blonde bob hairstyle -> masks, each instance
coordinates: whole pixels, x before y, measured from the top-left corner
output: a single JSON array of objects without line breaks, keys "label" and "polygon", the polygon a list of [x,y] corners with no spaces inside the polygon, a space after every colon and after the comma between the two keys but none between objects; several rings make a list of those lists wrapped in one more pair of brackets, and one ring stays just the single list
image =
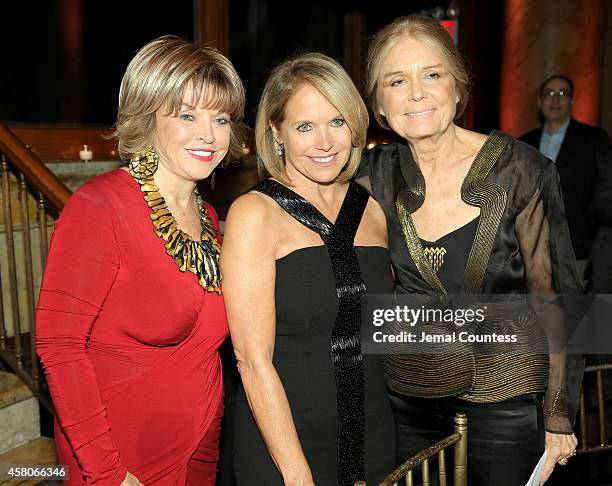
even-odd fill
[{"label": "blonde bob hairstyle", "polygon": [[366,139],[368,124],[367,108],[348,74],[335,60],[321,53],[306,53],[286,60],[273,70],[264,88],[258,109],[255,130],[259,172],[261,177],[272,177],[287,185],[293,185],[287,175],[284,156],[278,154],[278,144],[274,137],[272,127],[278,128],[284,119],[286,107],[294,93],[305,84],[309,84],[321,93],[338,111],[345,121],[351,133],[352,147],[348,162],[338,177],[336,182],[344,182],[350,179],[357,171]]},{"label": "blonde bob hairstyle", "polygon": [[381,74],[382,66],[389,52],[403,36],[409,36],[432,50],[440,59],[443,65],[448,68],[455,82],[455,87],[459,100],[456,107],[455,119],[459,118],[467,108],[469,89],[469,76],[465,61],[454,42],[446,30],[434,19],[421,13],[398,18],[375,34],[370,42],[366,65],[366,92],[373,113],[380,126],[386,129],[391,129],[384,117],[380,113],[378,94],[379,86],[378,81]]},{"label": "blonde bob hairstyle", "polygon": [[143,47],[130,62],[123,77],[120,88],[118,116],[114,135],[117,140],[121,156],[125,161],[154,146],[156,123],[155,113],[162,108],[166,115],[177,116],[184,103],[200,107],[203,103],[206,108],[220,111],[229,114],[232,131],[229,150],[230,156],[239,157],[243,137],[242,122],[244,112],[245,94],[241,80],[230,61],[214,48],[201,48],[195,44],[174,36],[164,36],[154,40]]}]

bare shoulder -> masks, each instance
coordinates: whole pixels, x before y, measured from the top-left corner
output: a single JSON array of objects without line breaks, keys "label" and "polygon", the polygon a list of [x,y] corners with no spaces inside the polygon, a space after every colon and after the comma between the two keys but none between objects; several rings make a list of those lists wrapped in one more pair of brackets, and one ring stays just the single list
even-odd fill
[{"label": "bare shoulder", "polygon": [[280,206],[269,197],[257,192],[249,192],[237,198],[230,207],[227,217],[228,223],[230,220],[235,220],[248,225],[263,223],[267,226],[274,223],[278,218]]},{"label": "bare shoulder", "polygon": [[236,199],[232,204],[226,217],[224,245],[233,240],[241,240],[243,243],[257,241],[274,247],[277,239],[279,222],[279,206],[270,198],[260,193],[254,192],[249,192]]}]

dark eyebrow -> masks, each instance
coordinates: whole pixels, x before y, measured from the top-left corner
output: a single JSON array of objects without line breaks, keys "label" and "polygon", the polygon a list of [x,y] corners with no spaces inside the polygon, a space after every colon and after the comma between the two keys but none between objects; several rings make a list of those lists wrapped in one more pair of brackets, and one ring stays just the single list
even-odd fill
[{"label": "dark eyebrow", "polygon": [[[297,121],[290,125],[293,126],[298,126],[302,124],[311,124],[315,123],[311,120],[304,119],[304,120]],[[343,118],[344,120],[344,116],[340,113],[339,112],[335,115],[329,120],[330,122],[334,120],[339,118]]]},{"label": "dark eyebrow", "polygon": [[[181,110],[186,109],[191,111],[200,109],[196,106],[192,106],[190,103],[183,102],[181,106]],[[226,111],[221,109],[217,109],[217,115],[228,115],[229,117],[229,112]],[[210,109],[214,111],[214,108]]]},{"label": "dark eyebrow", "polygon": [[392,72],[385,74],[384,78],[385,80],[390,77],[401,74],[402,74],[406,71],[395,71],[393,72]]},{"label": "dark eyebrow", "polygon": [[[403,74],[407,71],[396,71],[385,74],[384,78],[385,80],[390,77],[401,74]],[[443,67],[444,66],[440,63],[434,65],[424,66],[419,69],[423,70],[427,70],[430,69]]]}]

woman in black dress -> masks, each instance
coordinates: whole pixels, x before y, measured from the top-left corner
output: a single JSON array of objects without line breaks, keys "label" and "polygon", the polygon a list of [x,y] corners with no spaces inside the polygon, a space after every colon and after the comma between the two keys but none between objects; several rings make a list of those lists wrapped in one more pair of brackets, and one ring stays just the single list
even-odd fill
[{"label": "woman in black dress", "polygon": [[[378,123],[402,137],[408,144],[380,145],[365,155],[358,177],[368,176],[372,193],[385,211],[398,293],[427,294],[449,300],[453,294],[504,294],[509,301],[521,294],[549,295],[578,293],[580,287],[560,193],[555,166],[535,150],[495,130],[488,137],[459,127],[455,122],[466,106],[468,97],[468,75],[453,40],[433,18],[416,15],[398,19],[375,35],[370,47],[367,70],[367,91]],[[568,358],[558,349],[548,355],[525,354],[507,349],[507,353],[488,355],[473,353],[468,360],[432,359],[417,355],[393,355],[388,358],[388,376],[397,429],[399,460],[403,460],[438,439],[457,411],[468,414],[468,485],[473,486],[523,486],[547,444],[548,457],[542,481],[546,481],[556,462],[564,465],[574,452],[576,440],[571,430],[582,363]],[[563,336],[563,322],[552,323],[557,337]]]},{"label": "woman in black dress", "polygon": [[361,298],[366,293],[388,293],[393,291],[385,218],[379,205],[358,185],[349,181],[359,164],[368,125],[367,111],[347,73],[334,60],[315,52],[284,62],[271,73],[260,102],[256,126],[257,155],[268,178],[234,202],[228,214],[221,262],[230,329],[242,382],[237,398],[233,452],[237,485],[262,486],[285,485],[351,486],[360,479],[376,485],[394,466],[395,452],[393,425],[380,359],[360,354]]}]

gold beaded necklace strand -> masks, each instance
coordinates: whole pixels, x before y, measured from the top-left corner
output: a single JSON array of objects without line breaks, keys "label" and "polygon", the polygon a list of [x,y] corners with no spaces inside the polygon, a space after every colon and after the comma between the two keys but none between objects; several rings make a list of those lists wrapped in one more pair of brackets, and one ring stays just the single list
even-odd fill
[{"label": "gold beaded necklace strand", "polygon": [[151,150],[141,156],[137,156],[130,161],[129,172],[139,184],[145,200],[151,209],[151,217],[156,235],[164,240],[166,253],[173,258],[180,271],[188,271],[194,273],[198,278],[200,285],[209,292],[222,293],[221,286],[221,277],[219,265],[220,246],[216,237],[216,231],[201,197],[196,190],[195,196],[202,230],[200,241],[194,241],[192,237],[180,229],[176,220],[170,211],[153,178],[157,165],[157,154]]}]

